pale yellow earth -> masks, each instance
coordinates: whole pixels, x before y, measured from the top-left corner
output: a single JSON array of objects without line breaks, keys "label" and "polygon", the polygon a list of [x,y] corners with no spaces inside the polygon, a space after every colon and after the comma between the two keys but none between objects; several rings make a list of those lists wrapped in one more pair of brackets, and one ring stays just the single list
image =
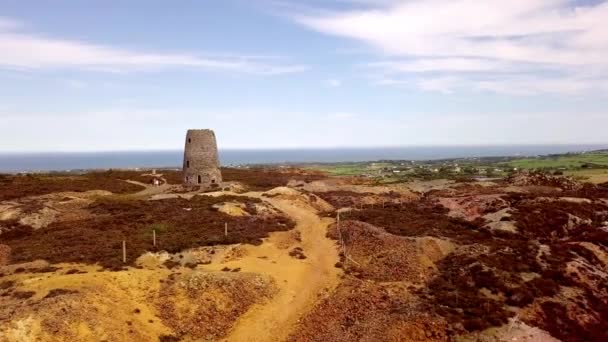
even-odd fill
[{"label": "pale yellow earth", "polygon": [[[255,306],[239,319],[226,340],[231,341],[278,341],[283,340],[288,336],[297,320],[310,310],[320,296],[326,295],[336,287],[338,283],[339,270],[333,266],[338,260],[338,253],[334,242],[325,237],[327,226],[333,221],[329,219],[320,219],[312,209],[293,205],[289,201],[269,199],[272,204],[295,220],[302,240],[301,245],[307,258],[303,261],[292,258],[287,254],[285,249],[280,249],[273,241],[272,237],[265,243],[258,247],[248,247],[249,254],[245,258],[225,264],[229,267],[239,267],[248,272],[267,274],[276,279],[280,291],[267,303]],[[205,267],[216,268],[223,266],[213,264]]]},{"label": "pale yellow earth", "polygon": [[[163,298],[162,289],[168,277],[176,277],[181,284],[200,272],[225,278],[224,268],[239,269],[240,273],[230,273],[231,277],[248,280],[254,274],[271,279],[273,290],[267,290],[272,296],[256,299],[254,304],[234,322],[224,341],[280,341],[286,339],[299,319],[309,312],[318,300],[330,294],[338,284],[341,270],[335,267],[339,259],[335,242],[326,237],[327,228],[334,220],[330,218],[321,218],[306,196],[296,191],[287,198],[283,196],[267,197],[258,192],[238,195],[261,198],[268,207],[273,207],[291,217],[297,224],[293,231],[272,233],[260,246],[246,245],[216,246],[213,255],[206,265],[199,265],[194,269],[182,267],[168,269],[161,264],[173,256],[166,253],[147,253],[138,260],[139,267],[117,272],[106,271],[97,266],[78,264],[59,264],[57,271],[44,273],[12,273],[2,279],[15,282],[17,291],[35,291],[34,297],[7,303],[15,308],[10,323],[0,325],[0,341],[156,341],[162,335],[173,335],[174,331],[161,319],[162,314],[159,309],[171,304],[185,312],[196,313],[196,303],[181,296],[177,298]],[[146,188],[136,196],[162,195],[165,186],[155,187],[146,184]],[[184,251],[185,258],[205,258],[209,250]],[[71,290],[76,292],[42,300],[53,289]],[[301,260],[290,256],[289,251],[300,246],[307,259]],[[12,272],[14,266],[0,266],[0,271]],[[218,192],[209,194],[213,196],[223,194]],[[67,274],[71,269],[85,273],[72,272]]]}]

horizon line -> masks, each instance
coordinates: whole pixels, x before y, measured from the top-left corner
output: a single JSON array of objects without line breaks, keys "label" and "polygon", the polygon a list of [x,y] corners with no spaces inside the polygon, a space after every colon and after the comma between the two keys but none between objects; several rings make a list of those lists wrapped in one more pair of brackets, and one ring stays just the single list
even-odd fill
[{"label": "horizon line", "polygon": [[[439,148],[478,147],[523,147],[546,146],[570,146],[574,147],[579,146],[606,146],[608,149],[608,141],[601,143],[524,143],[508,144],[504,143],[490,144],[432,144],[398,145],[359,146],[327,146],[307,147],[303,146],[299,147],[238,147],[218,148],[219,151],[278,151],[301,150],[338,150],[371,149],[387,149],[410,148]],[[173,148],[169,149],[142,149],[120,150],[105,149],[95,150],[26,150],[20,151],[16,150],[8,151],[4,151],[0,150],[0,154],[44,154],[93,153],[124,153],[169,152],[182,151],[184,148]]]}]

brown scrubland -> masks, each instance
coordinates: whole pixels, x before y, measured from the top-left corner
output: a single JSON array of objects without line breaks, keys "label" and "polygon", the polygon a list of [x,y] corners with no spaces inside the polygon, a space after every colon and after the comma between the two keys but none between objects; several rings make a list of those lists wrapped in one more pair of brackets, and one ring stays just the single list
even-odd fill
[{"label": "brown scrubland", "polygon": [[74,191],[79,192],[91,190],[106,190],[117,194],[132,193],[139,191],[143,187],[132,184],[123,181],[139,175],[128,172],[108,171],[106,172],[94,172],[81,175],[43,175],[33,174],[14,176],[0,175],[0,200],[8,200],[32,196],[48,194],[56,192],[65,192]]},{"label": "brown scrubland", "polygon": [[[0,181],[0,341],[94,341],[103,340],[352,341],[608,341],[608,184],[583,184],[567,177],[537,173],[519,173],[501,180],[418,181],[381,185],[359,178],[337,177],[291,168],[226,169],[222,169],[224,183],[209,193],[180,187],[180,172],[107,171],[76,175],[1,176]],[[161,177],[163,186],[151,186],[152,177]],[[127,247],[123,261],[123,240]]]},{"label": "brown scrubland", "polygon": [[[257,199],[246,199],[245,204],[252,215],[235,217],[221,212],[213,208],[214,204],[239,200],[234,196],[221,196],[217,197],[195,196],[190,199],[176,198],[154,201],[140,199],[106,196],[98,199],[86,208],[91,214],[79,221],[55,222],[43,228],[36,230],[13,221],[14,228],[3,235],[3,242],[11,248],[14,262],[23,262],[44,259],[52,263],[69,262],[97,263],[106,267],[119,268],[123,265],[121,250],[123,240],[128,241],[127,265],[133,264],[137,257],[147,251],[163,250],[173,253],[189,248],[219,244],[249,243],[258,244],[271,231],[289,230],[294,226],[293,222],[284,216],[276,215],[272,217],[257,217],[252,203],[261,201]],[[230,234],[225,237],[224,232],[225,225],[230,226]],[[157,244],[153,245],[153,230],[155,231]]]}]

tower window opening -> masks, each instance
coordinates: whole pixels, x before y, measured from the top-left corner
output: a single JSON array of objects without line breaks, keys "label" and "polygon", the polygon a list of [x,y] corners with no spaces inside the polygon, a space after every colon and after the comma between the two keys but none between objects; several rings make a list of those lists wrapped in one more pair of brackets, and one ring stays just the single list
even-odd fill
[{"label": "tower window opening", "polygon": [[211,183],[215,184],[217,182],[215,181],[217,180],[213,179],[212,178]]},{"label": "tower window opening", "polygon": [[191,143],[191,138],[188,138],[188,143]]},{"label": "tower window opening", "polygon": [[188,159],[186,162],[186,167],[189,168],[190,167],[190,163]]},{"label": "tower window opening", "polygon": [[201,184],[202,182],[202,180],[201,175],[198,175],[198,184]]}]

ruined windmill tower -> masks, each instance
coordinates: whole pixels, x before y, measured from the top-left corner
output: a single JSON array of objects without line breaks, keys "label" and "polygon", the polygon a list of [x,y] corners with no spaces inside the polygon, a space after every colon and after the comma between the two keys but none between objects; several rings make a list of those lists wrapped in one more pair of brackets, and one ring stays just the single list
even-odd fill
[{"label": "ruined windmill tower", "polygon": [[213,131],[209,129],[200,129],[196,130],[187,130],[184,154],[183,169],[183,181],[185,186],[200,186],[203,188],[208,188],[216,186],[222,181],[221,174],[219,167],[219,162],[217,146],[215,135]]}]

